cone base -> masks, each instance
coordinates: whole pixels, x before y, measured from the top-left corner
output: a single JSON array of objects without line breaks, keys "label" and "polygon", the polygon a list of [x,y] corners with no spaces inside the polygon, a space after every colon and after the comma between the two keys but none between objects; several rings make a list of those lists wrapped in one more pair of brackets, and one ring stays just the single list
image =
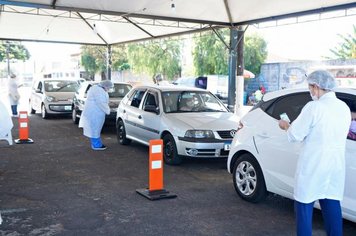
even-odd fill
[{"label": "cone base", "polygon": [[17,144],[32,144],[35,142],[31,139],[29,138],[27,139],[16,139],[13,141]]},{"label": "cone base", "polygon": [[164,199],[175,198],[178,196],[174,194],[173,194],[168,191],[164,189],[160,190],[149,191],[148,189],[137,189],[136,192],[141,195],[152,201],[157,200]]}]

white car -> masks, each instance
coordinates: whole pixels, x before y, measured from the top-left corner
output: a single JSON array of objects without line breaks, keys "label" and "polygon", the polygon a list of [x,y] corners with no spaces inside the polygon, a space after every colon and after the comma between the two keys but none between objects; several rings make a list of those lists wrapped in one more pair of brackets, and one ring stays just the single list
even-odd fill
[{"label": "white car", "polygon": [[[278,121],[281,113],[286,113],[292,123],[300,113],[305,104],[311,100],[309,90],[305,89],[295,89],[293,90],[283,90],[267,93],[260,102],[248,113],[241,120],[237,132],[233,140],[227,163],[227,169],[232,175],[235,189],[239,196],[248,201],[253,202],[257,202],[263,200],[267,193],[271,192],[288,198],[293,199],[294,177],[297,162],[301,147],[301,143],[289,143],[285,131],[281,130],[278,125]],[[356,141],[349,138],[348,137],[346,145],[346,178],[344,198],[341,204],[342,208],[343,217],[356,222]],[[346,102],[352,112],[356,112],[356,89],[338,88],[336,92],[337,97]]]},{"label": "white car", "polygon": [[171,86],[139,86],[131,90],[121,102],[118,108],[116,125],[117,129],[117,137],[120,144],[128,144],[133,140],[148,145],[150,140],[155,139],[163,139],[164,144],[163,153],[165,163],[174,165],[180,164],[182,160],[182,156],[187,156],[197,158],[227,158],[233,136],[235,133],[239,118],[228,110],[217,97],[210,92],[202,89],[194,88]]},{"label": "white car", "polygon": [[79,85],[79,81],[74,79],[63,79],[45,78],[38,80],[34,81],[30,97],[30,110],[31,114],[35,114],[36,111],[41,111],[42,118],[45,119],[49,118],[50,115],[67,114],[72,114],[72,100],[76,90]]}]

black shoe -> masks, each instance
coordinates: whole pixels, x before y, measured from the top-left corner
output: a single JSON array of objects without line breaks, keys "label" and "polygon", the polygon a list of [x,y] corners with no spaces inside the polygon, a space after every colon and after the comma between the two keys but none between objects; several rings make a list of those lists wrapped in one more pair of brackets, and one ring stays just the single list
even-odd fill
[{"label": "black shoe", "polygon": [[92,147],[93,150],[99,151],[107,149],[108,148],[104,145],[100,146],[102,147]]}]

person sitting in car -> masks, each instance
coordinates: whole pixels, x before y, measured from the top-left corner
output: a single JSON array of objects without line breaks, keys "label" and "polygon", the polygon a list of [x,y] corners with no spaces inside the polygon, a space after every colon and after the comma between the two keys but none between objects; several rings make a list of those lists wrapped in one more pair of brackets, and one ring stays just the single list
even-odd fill
[{"label": "person sitting in car", "polygon": [[356,140],[356,112],[351,112],[351,114],[352,118],[350,127],[349,132],[347,138],[352,140]]},{"label": "person sitting in car", "polygon": [[192,99],[186,98],[182,98],[180,102],[179,110],[182,111],[192,111],[194,107],[194,99],[190,98]]}]

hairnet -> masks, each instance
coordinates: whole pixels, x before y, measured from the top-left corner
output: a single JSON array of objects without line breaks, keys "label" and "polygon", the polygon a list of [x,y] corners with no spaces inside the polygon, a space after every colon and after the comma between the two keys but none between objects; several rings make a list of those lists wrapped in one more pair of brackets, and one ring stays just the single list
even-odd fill
[{"label": "hairnet", "polygon": [[313,72],[307,77],[307,81],[309,84],[316,85],[320,88],[326,90],[333,90],[337,86],[336,82],[334,78],[328,71],[322,70],[317,70]]},{"label": "hairnet", "polygon": [[113,87],[113,83],[109,80],[104,80],[100,82],[99,85],[104,88],[107,89],[109,89]]}]

